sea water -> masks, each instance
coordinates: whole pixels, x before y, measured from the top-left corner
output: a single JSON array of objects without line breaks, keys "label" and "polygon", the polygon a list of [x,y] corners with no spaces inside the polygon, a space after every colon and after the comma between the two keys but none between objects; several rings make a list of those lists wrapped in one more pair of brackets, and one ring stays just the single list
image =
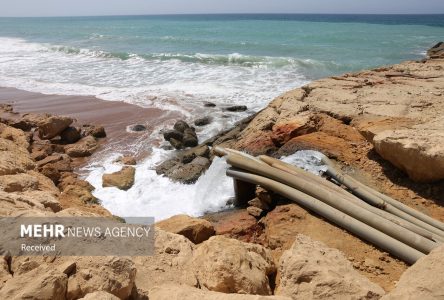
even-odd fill
[{"label": "sea water", "polygon": [[[248,111],[241,113],[210,112],[214,118],[214,123],[197,131],[200,141],[226,128],[242,118],[266,106],[270,100],[282,93],[322,77],[424,57],[426,49],[444,38],[444,15],[180,15],[176,16],[138,16],[39,18],[0,18],[0,85],[49,94],[72,95],[92,95],[108,101],[123,101],[145,107],[156,107],[180,113],[189,122],[206,113],[203,102],[209,101],[221,106],[242,104],[248,106]],[[233,196],[231,181],[225,175],[226,163],[221,159],[216,159],[205,175],[194,185],[177,184],[157,175],[154,170],[156,163],[170,156],[172,152],[154,147],[150,156],[136,166],[136,183],[128,192],[101,187],[102,174],[119,170],[120,166],[112,162],[121,154],[117,152],[103,157],[96,155],[97,159],[84,168],[85,177],[96,187],[95,194],[112,213],[122,216],[154,216],[159,219],[180,213],[196,215],[225,208],[227,200]],[[289,159],[295,163],[302,163],[317,170],[316,160],[305,152]],[[140,150],[140,145],[129,145],[136,152]]]}]

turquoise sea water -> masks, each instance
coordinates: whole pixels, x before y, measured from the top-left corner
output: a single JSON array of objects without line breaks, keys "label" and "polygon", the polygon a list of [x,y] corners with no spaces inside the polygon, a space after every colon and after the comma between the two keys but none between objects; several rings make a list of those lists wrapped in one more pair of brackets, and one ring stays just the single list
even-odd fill
[{"label": "turquoise sea water", "polygon": [[[214,120],[212,124],[197,131],[201,140],[230,125],[244,116],[260,109],[279,94],[321,77],[424,57],[425,51],[439,41],[444,40],[444,15],[196,15],[169,16],[76,17],[70,18],[0,18],[0,85],[51,94],[93,95],[106,100],[121,100],[147,107],[156,107],[179,112],[188,120],[210,113]],[[106,157],[90,166],[88,180],[97,188],[95,193],[115,215],[137,216],[153,215],[162,218],[179,213],[197,215],[224,207],[226,199],[232,192],[231,184],[223,174],[224,162],[217,162],[195,187],[170,183],[167,179],[158,177],[152,169],[154,164],[170,153],[157,148],[148,159],[137,166],[136,185],[127,192],[101,187],[101,174],[116,171],[121,167],[112,163],[120,149],[114,149],[113,157]],[[209,111],[201,105],[203,101],[210,101],[219,105],[244,104],[250,109],[244,113],[229,113],[216,109]],[[150,138],[162,139],[159,135]],[[151,147],[149,143],[141,147]]]}]

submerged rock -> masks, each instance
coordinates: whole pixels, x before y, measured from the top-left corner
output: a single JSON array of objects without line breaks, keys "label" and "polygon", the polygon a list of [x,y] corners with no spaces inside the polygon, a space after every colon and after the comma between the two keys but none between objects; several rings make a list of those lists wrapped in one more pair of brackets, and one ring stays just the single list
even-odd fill
[{"label": "submerged rock", "polygon": [[120,171],[110,174],[104,174],[102,177],[103,181],[102,186],[105,187],[116,187],[122,190],[127,190],[131,188],[134,184],[135,176],[135,168],[130,166],[124,166]]},{"label": "submerged rock", "polygon": [[243,105],[237,105],[233,106],[230,106],[225,108],[224,110],[231,112],[242,112],[247,110],[248,109],[247,106]]},{"label": "submerged rock", "polygon": [[134,125],[130,126],[130,130],[134,132],[140,132],[145,131],[147,130],[146,126],[139,124]]},{"label": "submerged rock", "polygon": [[211,102],[204,102],[203,105],[205,107],[216,107],[216,104]]},{"label": "submerged rock", "polygon": [[197,119],[194,121],[194,125],[199,126],[204,126],[210,124],[212,122],[212,118],[208,116],[207,116],[205,117],[204,117]]}]

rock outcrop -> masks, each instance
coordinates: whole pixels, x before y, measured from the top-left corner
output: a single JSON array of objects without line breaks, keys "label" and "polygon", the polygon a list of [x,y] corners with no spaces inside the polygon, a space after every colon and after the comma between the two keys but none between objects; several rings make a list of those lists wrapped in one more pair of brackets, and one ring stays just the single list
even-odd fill
[{"label": "rock outcrop", "polygon": [[157,227],[165,231],[185,236],[188,239],[195,244],[199,244],[208,239],[216,233],[213,226],[210,222],[203,219],[195,218],[190,217],[186,215],[177,215],[167,219],[156,223],[156,227]]},{"label": "rock outcrop", "polygon": [[395,289],[381,299],[382,300],[415,299],[428,299],[433,300],[444,299],[444,277],[442,276],[444,267],[444,245],[432,251],[429,255],[427,255],[419,260],[402,275]]},{"label": "rock outcrop", "polygon": [[244,243],[237,240],[231,239],[221,236],[215,236],[200,245],[194,252],[192,264],[199,284],[202,288],[217,292],[251,294],[271,295],[270,279],[274,274],[276,270],[271,256],[268,250],[259,245]]},{"label": "rock outcrop", "polygon": [[304,235],[299,235],[290,250],[287,250],[282,256],[279,263],[278,275],[280,279],[280,283],[276,290],[276,295],[290,296],[295,299],[378,299],[385,294],[384,290],[358,273],[340,251],[330,248],[319,242],[314,241]]},{"label": "rock outcrop", "polygon": [[39,137],[42,139],[51,139],[59,135],[72,124],[74,120],[72,118],[61,116],[51,116],[39,122],[38,127]]},{"label": "rock outcrop", "polygon": [[121,170],[111,174],[104,174],[102,178],[103,180],[103,187],[116,187],[122,190],[127,190],[131,188],[134,184],[135,176],[135,168],[130,166],[124,166]]},{"label": "rock outcrop", "polygon": [[400,130],[387,130],[376,135],[373,139],[373,143],[377,152],[385,159],[389,161],[394,165],[408,174],[411,179],[418,182],[432,182],[444,178],[444,142],[444,126],[440,128],[423,129],[415,128]]},{"label": "rock outcrop", "polygon": [[429,58],[434,59],[444,58],[444,42],[439,42],[427,51],[427,56],[428,54]]},{"label": "rock outcrop", "polygon": [[97,141],[93,136],[89,135],[89,136],[83,138],[77,142],[76,143],[65,146],[65,151],[70,157],[74,157],[74,158],[90,156],[91,155],[98,149],[99,145]]},{"label": "rock outcrop", "polygon": [[292,298],[280,296],[270,296],[250,295],[230,294],[208,291],[203,290],[187,286],[179,285],[166,284],[166,285],[159,286],[152,289],[149,294],[150,300],[217,300],[289,300]]}]

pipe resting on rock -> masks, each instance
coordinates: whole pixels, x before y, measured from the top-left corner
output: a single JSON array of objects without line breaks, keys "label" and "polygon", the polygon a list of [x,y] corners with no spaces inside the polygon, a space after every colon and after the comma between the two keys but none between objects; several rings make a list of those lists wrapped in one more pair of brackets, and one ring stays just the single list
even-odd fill
[{"label": "pipe resting on rock", "polygon": [[322,185],[316,184],[305,178],[299,175],[294,175],[267,165],[258,164],[255,160],[252,160],[247,157],[232,153],[228,155],[227,162],[234,167],[259,175],[266,177],[298,190],[310,196],[315,198],[332,207],[400,241],[426,254],[431,253],[429,252],[440,245],[437,243],[418,234],[411,231],[368,210],[364,209],[355,203],[347,200],[339,193]]},{"label": "pipe resting on rock", "polygon": [[402,203],[375,190],[370,188],[351,177],[338,171],[334,166],[330,159],[329,160],[324,154],[322,160],[328,167],[327,174],[351,190],[355,194],[363,200],[368,201],[377,206],[378,204],[382,203],[386,206],[387,210],[396,215],[413,223],[444,238],[444,223],[434,219],[418,211],[413,209]]},{"label": "pipe resting on rock", "polygon": [[349,193],[335,184],[319,176],[317,176],[298,167],[270,157],[261,155],[259,158],[271,166],[304,179],[308,179],[317,183],[337,193],[342,197],[347,200],[388,220],[424,237],[434,241],[442,243],[444,242],[444,238],[406,220],[398,216],[377,208],[363,201],[359,198]]},{"label": "pipe resting on rock", "polygon": [[413,264],[425,254],[417,250],[368,225],[322,202],[291,187],[271,179],[256,175],[240,171],[229,169],[227,175],[236,179],[259,185],[266,189],[273,191],[295,202],[305,208],[315,212],[333,223],[345,229],[367,241],[375,245],[408,263]]}]

